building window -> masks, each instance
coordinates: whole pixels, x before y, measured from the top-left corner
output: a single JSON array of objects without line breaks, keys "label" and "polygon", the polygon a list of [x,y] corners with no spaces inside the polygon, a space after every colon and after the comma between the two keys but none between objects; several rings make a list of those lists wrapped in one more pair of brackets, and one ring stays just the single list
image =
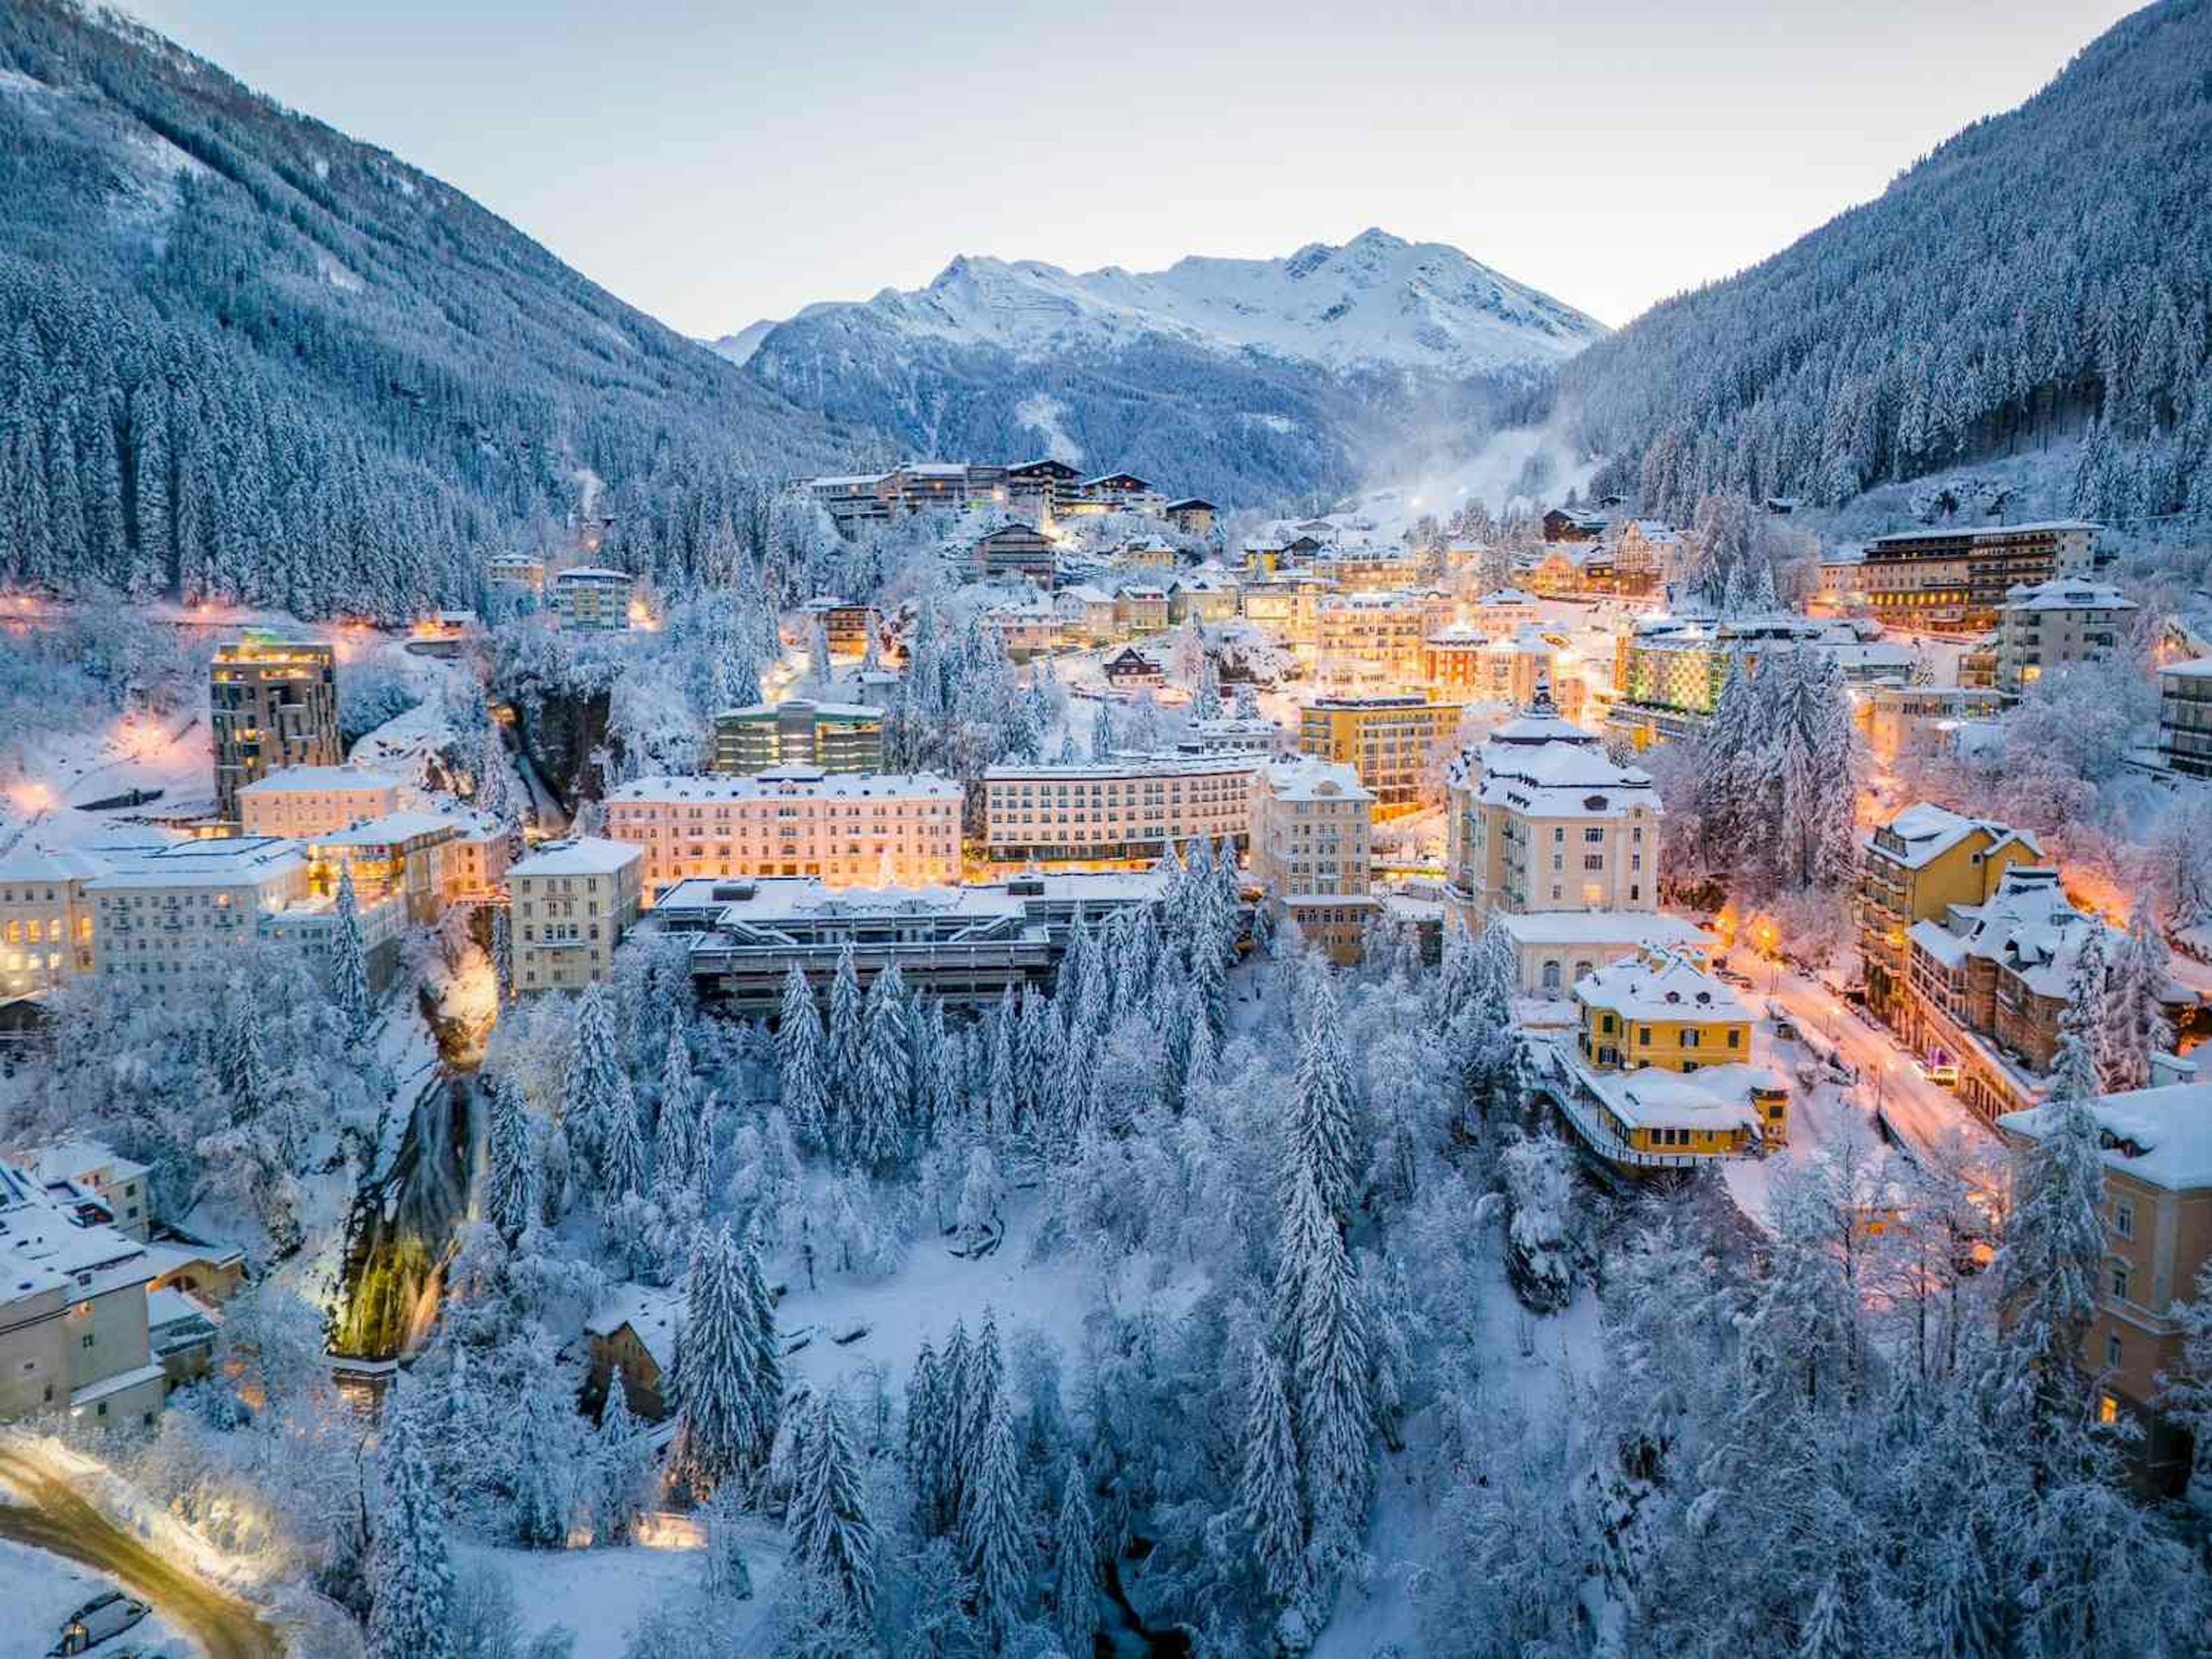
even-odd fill
[{"label": "building window", "polygon": [[2117,1423],[2118,1415],[2118,1398],[2108,1391],[2099,1395],[2098,1419],[2101,1425],[2110,1425]]},{"label": "building window", "polygon": [[2121,1337],[2116,1333],[2109,1333],[2106,1340],[2105,1360],[2108,1369],[2118,1370],[2122,1363],[2123,1346]]},{"label": "building window", "polygon": [[2113,1223],[2115,1231],[2123,1237],[2132,1238],[2135,1235],[2135,1214],[2132,1201],[2121,1200],[2115,1202]]},{"label": "building window", "polygon": [[2110,1292],[2114,1297],[2124,1300],[2127,1298],[2129,1291],[2130,1273],[2128,1267],[2114,1263],[2110,1269]]}]

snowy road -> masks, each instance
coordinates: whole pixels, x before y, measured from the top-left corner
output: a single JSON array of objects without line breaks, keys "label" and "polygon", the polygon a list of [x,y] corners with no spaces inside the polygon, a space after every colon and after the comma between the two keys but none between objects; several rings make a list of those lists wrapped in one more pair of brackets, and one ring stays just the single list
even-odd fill
[{"label": "snowy road", "polygon": [[0,1479],[22,1501],[0,1505],[0,1536],[71,1559],[111,1576],[154,1607],[171,1629],[188,1634],[210,1659],[281,1659],[286,1649],[279,1636],[249,1606],[118,1525],[38,1462],[0,1443]]},{"label": "snowy road", "polygon": [[1890,1034],[1813,981],[1784,969],[1777,971],[1760,963],[1752,973],[1753,996],[1766,998],[1786,1008],[1798,1024],[1833,1047],[1859,1074],[1864,1097],[1870,1103],[1878,1097],[1881,1116],[1912,1153],[1924,1152],[1958,1135],[1995,1149],[1998,1143],[1995,1132],[1951,1093],[1926,1079],[1914,1067],[1911,1056]]}]

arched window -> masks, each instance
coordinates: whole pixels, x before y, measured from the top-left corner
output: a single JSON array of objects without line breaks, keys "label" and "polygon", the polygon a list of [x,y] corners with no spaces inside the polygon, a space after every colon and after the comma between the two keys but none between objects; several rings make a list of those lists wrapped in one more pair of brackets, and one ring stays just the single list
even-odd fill
[{"label": "arched window", "polygon": [[1548,994],[1558,993],[1561,988],[1561,964],[1556,961],[1550,961],[1544,963],[1541,975],[1542,989]]},{"label": "arched window", "polygon": [[1585,959],[1576,962],[1573,975],[1574,981],[1577,982],[1591,975],[1594,970],[1594,963],[1589,960]]}]

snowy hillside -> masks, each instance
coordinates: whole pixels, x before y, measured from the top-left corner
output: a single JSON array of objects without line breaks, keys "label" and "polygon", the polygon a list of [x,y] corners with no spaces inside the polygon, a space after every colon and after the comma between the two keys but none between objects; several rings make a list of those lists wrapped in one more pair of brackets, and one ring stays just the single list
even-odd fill
[{"label": "snowy hillside", "polygon": [[1143,274],[1112,268],[1078,275],[1045,264],[959,257],[921,291],[887,290],[865,303],[817,304],[772,328],[756,324],[714,345],[777,393],[848,425],[890,433],[916,454],[1001,458],[1048,452],[1076,465],[1124,468],[1228,505],[1275,504],[1334,495],[1407,461],[1409,447],[1463,455],[1567,359],[1604,332],[1595,321],[1440,244],[1413,244],[1372,229],[1340,247],[1315,244],[1278,259],[1185,258],[1164,272]]},{"label": "snowy hillside", "polygon": [[[933,340],[1000,347],[1024,360],[1072,348],[1111,348],[1154,336],[1231,354],[1244,350],[1336,368],[1414,368],[1465,376],[1560,361],[1604,334],[1603,326],[1571,307],[1515,282],[1443,243],[1411,243],[1372,228],[1340,247],[1317,242],[1273,260],[1188,257],[1163,272],[1136,274],[1115,266],[1079,274],[1044,263],[958,256],[923,290],[881,292],[864,307],[896,330]],[[733,357],[758,348],[757,324],[726,341]],[[811,306],[802,318],[852,307]]]}]

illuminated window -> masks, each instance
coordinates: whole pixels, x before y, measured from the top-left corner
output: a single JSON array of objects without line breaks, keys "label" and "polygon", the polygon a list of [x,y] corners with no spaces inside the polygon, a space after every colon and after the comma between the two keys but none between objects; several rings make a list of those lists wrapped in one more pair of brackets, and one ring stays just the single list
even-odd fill
[{"label": "illuminated window", "polygon": [[2118,1413],[2117,1397],[2109,1393],[2101,1393],[2099,1397],[2098,1419],[2100,1424],[2109,1425],[2117,1423]]}]

